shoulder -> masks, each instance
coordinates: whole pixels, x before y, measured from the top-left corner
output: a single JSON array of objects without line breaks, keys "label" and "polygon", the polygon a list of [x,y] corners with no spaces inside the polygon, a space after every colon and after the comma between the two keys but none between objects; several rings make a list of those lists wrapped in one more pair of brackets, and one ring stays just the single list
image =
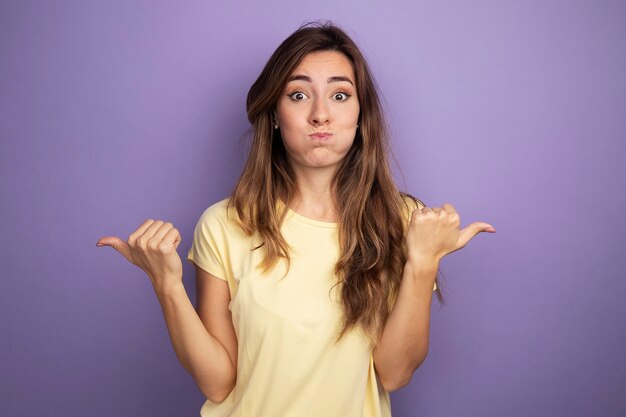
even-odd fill
[{"label": "shoulder", "polygon": [[201,215],[194,229],[194,248],[210,250],[217,254],[221,253],[225,255],[228,248],[249,249],[254,246],[256,241],[254,234],[246,234],[241,225],[236,209],[229,204],[229,199],[224,199],[208,207]]},{"label": "shoulder", "polygon": [[204,211],[201,215],[198,222],[200,224],[207,224],[212,225],[220,224],[224,225],[230,223],[237,224],[238,220],[237,212],[229,203],[231,199],[227,198],[212,205],[206,209]]},{"label": "shoulder", "polygon": [[242,228],[236,209],[229,203],[230,199],[227,198],[216,203],[207,208],[200,216],[195,229],[196,233],[216,235],[218,234],[224,237],[229,236],[233,238],[243,238],[246,234]]}]

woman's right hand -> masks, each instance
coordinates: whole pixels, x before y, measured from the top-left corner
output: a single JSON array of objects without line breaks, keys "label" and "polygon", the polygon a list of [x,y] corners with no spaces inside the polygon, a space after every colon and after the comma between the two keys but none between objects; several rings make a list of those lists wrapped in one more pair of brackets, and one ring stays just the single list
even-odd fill
[{"label": "woman's right hand", "polygon": [[176,250],[181,241],[181,236],[171,223],[161,221],[147,220],[124,241],[117,237],[103,237],[97,242],[97,246],[110,246],[119,252],[129,261],[144,270],[151,280],[160,303],[173,347],[179,360],[183,366],[193,377],[204,395],[213,402],[221,402],[229,395],[236,383],[237,357],[237,339],[229,309],[230,295],[227,282],[215,277],[197,267],[200,284],[197,291],[198,301],[197,311],[182,286],[182,262]]},{"label": "woman's right hand", "polygon": [[171,223],[151,219],[146,221],[124,241],[118,237],[108,236],[99,239],[96,246],[110,246],[116,250],[132,263],[145,271],[157,291],[165,290],[171,286],[182,283],[182,262],[176,250],[181,241],[180,233]]}]

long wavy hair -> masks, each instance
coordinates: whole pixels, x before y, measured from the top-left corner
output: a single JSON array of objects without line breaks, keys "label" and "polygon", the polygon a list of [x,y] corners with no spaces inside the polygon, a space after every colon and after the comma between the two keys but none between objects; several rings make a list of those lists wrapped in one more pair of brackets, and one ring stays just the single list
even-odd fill
[{"label": "long wavy hair", "polygon": [[332,188],[335,193],[339,218],[339,240],[340,252],[335,270],[340,288],[343,311],[343,327],[339,336],[359,324],[374,344],[381,334],[398,292],[406,259],[405,235],[408,224],[407,219],[418,200],[400,192],[394,183],[388,162],[388,141],[387,128],[376,86],[364,57],[352,39],[343,31],[331,23],[309,23],[299,28],[277,48],[250,89],[246,105],[248,118],[252,126],[252,142],[247,162],[230,198],[230,205],[236,209],[241,227],[249,236],[256,232],[260,235],[265,254],[261,267],[265,271],[270,270],[281,259],[289,260],[289,248],[280,231],[282,222],[298,191],[295,174],[289,163],[279,130],[273,129],[273,119],[279,98],[288,78],[306,55],[321,51],[336,51],[345,55],[352,63],[360,108],[359,125],[352,147],[342,161],[333,179]]}]

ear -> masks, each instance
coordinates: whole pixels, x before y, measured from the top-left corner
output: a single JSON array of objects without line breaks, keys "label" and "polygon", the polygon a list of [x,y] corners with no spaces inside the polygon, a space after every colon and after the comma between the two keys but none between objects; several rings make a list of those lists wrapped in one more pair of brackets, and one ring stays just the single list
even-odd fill
[{"label": "ear", "polygon": [[273,109],[271,119],[272,117],[272,123],[273,127],[275,130],[279,129],[279,124],[277,114],[275,109],[274,111]]}]

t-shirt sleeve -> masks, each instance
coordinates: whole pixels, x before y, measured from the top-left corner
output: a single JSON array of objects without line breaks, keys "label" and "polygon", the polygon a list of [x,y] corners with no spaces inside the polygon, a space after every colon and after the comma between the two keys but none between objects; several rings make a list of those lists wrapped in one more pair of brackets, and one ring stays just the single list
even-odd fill
[{"label": "t-shirt sleeve", "polygon": [[205,210],[198,221],[194,231],[193,242],[186,259],[212,275],[223,280],[228,280],[228,267],[226,257],[228,242],[227,234],[225,233],[222,215],[222,204],[218,203]]}]

